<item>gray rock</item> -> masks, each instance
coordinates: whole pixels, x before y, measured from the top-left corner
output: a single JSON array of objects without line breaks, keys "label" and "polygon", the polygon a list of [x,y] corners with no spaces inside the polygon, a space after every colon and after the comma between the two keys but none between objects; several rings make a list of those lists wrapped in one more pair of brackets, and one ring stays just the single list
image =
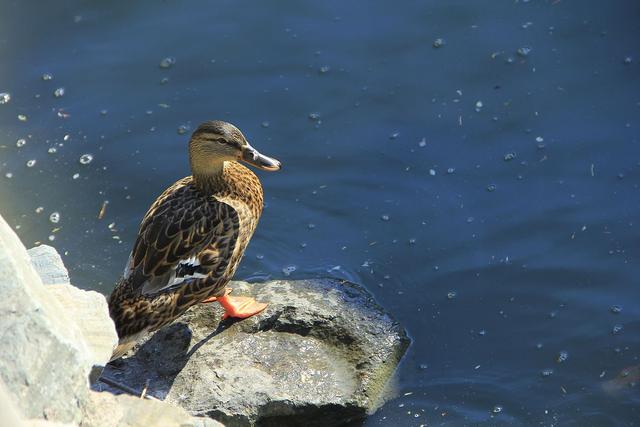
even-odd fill
[{"label": "gray rock", "polygon": [[94,382],[100,375],[104,366],[108,363],[118,342],[118,338],[115,326],[109,314],[107,301],[103,295],[93,291],[85,291],[68,284],[47,285],[47,291],[60,303],[71,320],[79,328],[89,353],[85,355],[85,359],[92,368],[90,376],[90,382]]},{"label": "gray rock", "polygon": [[116,396],[106,392],[102,393],[92,392],[90,409],[86,410],[80,427],[224,427],[223,425],[210,419],[203,419],[190,416],[185,410],[173,405],[156,400],[149,400],[127,395]]},{"label": "gray rock", "polygon": [[211,417],[229,426],[278,425],[333,426],[364,417],[379,407],[385,394],[385,388],[409,343],[404,331],[372,298],[361,286],[343,281],[324,279],[297,281],[275,281],[250,285],[241,281],[232,283],[233,295],[251,295],[270,305],[263,313],[245,320],[219,322],[223,311],[217,303],[194,306],[174,323],[160,330],[138,345],[133,356],[121,360],[105,369],[104,375],[139,390],[148,382],[148,393],[181,406],[192,414]]},{"label": "gray rock", "polygon": [[46,286],[46,290],[60,303],[69,318],[80,330],[89,353],[85,356],[92,367],[91,380],[97,379],[101,372],[103,367],[110,359],[118,340],[114,325],[109,315],[108,307],[105,297],[98,292],[81,290],[70,284],[67,270],[60,256],[54,247],[42,245],[27,250],[32,264]]},{"label": "gray rock", "polygon": [[85,357],[88,351],[80,331],[69,319],[61,305],[51,296],[34,270],[25,248],[5,221],[0,216],[0,343],[0,377],[24,418],[45,418],[49,420],[66,423],[79,421],[81,417],[80,410],[88,398],[88,376],[90,368]]},{"label": "gray rock", "polygon": [[113,323],[109,317],[105,297],[97,293],[74,288],[69,282],[67,271],[54,248],[43,245],[28,252],[0,215],[0,341],[0,426],[31,427],[117,427],[224,427],[213,420],[193,417],[183,409],[164,402],[89,391],[88,375],[93,365],[102,364],[109,360],[117,339]]},{"label": "gray rock", "polygon": [[68,272],[63,262],[61,257],[55,248],[47,245],[41,245],[36,247],[32,248],[27,251],[31,259],[31,263],[45,285],[64,284],[70,284]]}]

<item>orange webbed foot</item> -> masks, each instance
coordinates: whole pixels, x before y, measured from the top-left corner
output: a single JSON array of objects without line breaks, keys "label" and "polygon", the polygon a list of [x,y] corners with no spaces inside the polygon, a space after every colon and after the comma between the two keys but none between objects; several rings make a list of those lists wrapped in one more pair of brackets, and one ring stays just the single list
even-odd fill
[{"label": "orange webbed foot", "polygon": [[217,301],[224,307],[225,313],[222,318],[222,321],[230,317],[244,319],[263,311],[267,306],[267,304],[258,302],[253,298],[249,297],[232,297],[227,295],[218,298]]}]

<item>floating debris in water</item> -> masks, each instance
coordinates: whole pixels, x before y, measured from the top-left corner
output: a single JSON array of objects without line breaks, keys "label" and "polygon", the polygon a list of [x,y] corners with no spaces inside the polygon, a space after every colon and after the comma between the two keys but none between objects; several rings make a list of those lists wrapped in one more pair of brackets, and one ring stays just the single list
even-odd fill
[{"label": "floating debris in water", "polygon": [[550,377],[554,373],[553,369],[543,369],[541,372],[541,376],[544,377]]},{"label": "floating debris in water", "polygon": [[107,204],[108,206],[109,202],[108,200],[103,201],[103,202],[98,214],[98,219],[103,219],[106,212]]},{"label": "floating debris in water", "polygon": [[55,235],[49,235],[48,238],[49,241],[54,241],[55,239]]},{"label": "floating debris in water", "polygon": [[492,413],[497,414],[501,413],[503,411],[503,407],[500,405],[495,405],[492,410]]},{"label": "floating debris in water", "polygon": [[170,80],[168,77],[164,77],[160,80],[160,84],[163,85],[167,84]]},{"label": "floating debris in water", "polygon": [[297,267],[293,265],[290,265],[283,268],[282,271],[285,276],[289,276],[290,275],[297,270]]},{"label": "floating debris in water", "polygon": [[424,137],[418,142],[418,146],[421,147],[421,148],[426,146],[427,144],[426,138]]},{"label": "floating debris in water", "polygon": [[27,161],[26,164],[27,167],[30,168],[34,166],[35,166],[36,162],[36,160],[35,159],[31,159]]},{"label": "floating debris in water", "polygon": [[316,227],[317,226],[313,223],[309,223],[307,226],[307,228],[311,230],[311,229],[315,229]]},{"label": "floating debris in water", "polygon": [[159,66],[161,67],[159,68],[167,69],[171,68],[176,63],[176,59],[173,57],[166,57],[161,60]]},{"label": "floating debris in water", "polygon": [[449,174],[453,174],[455,172],[455,168],[450,167],[450,168],[447,169],[447,173]]},{"label": "floating debris in water", "polygon": [[390,220],[390,216],[386,214],[384,214],[381,216],[381,220],[384,221],[388,221]]},{"label": "floating debris in water", "polygon": [[430,176],[434,176],[436,175],[436,171],[434,169],[430,169],[429,172]]},{"label": "floating debris in water", "polygon": [[483,107],[483,102],[479,100],[479,101],[476,102],[475,107],[476,112],[480,112]]},{"label": "floating debris in water", "polygon": [[619,324],[617,324],[613,326],[612,330],[612,334],[614,334],[614,335],[618,334],[623,331],[623,326]]},{"label": "floating debris in water", "polygon": [[43,73],[41,77],[43,81],[49,81],[53,79],[53,78],[52,74],[48,73]]},{"label": "floating debris in water", "polygon": [[542,136],[537,136],[535,139],[536,142],[541,143],[545,140],[544,139]]},{"label": "floating debris in water", "polygon": [[492,192],[496,190],[497,186],[494,184],[489,184],[487,187],[487,191]]},{"label": "floating debris in water", "polygon": [[108,110],[104,109],[103,109],[99,111],[100,115],[105,116],[108,114]]},{"label": "floating debris in water", "polygon": [[558,355],[556,360],[558,363],[562,363],[566,361],[568,359],[569,355],[567,351],[560,351]]},{"label": "floating debris in water", "polygon": [[532,50],[532,48],[528,47],[524,46],[526,47],[521,47],[517,49],[517,54],[522,57],[528,57]]},{"label": "floating debris in water", "polygon": [[614,305],[610,307],[610,312],[614,314],[618,314],[622,312],[622,307],[618,305]]},{"label": "floating debris in water", "polygon": [[39,214],[43,212],[44,211],[44,207],[40,206],[35,209],[35,213]]},{"label": "floating debris in water", "polygon": [[468,216],[470,217],[467,217],[466,221],[467,223],[471,223],[474,222],[475,218],[472,216]]},{"label": "floating debris in water", "polygon": [[504,161],[510,161],[516,158],[516,153],[512,152],[504,155]]},{"label": "floating debris in water", "polygon": [[63,87],[62,87],[55,89],[55,91],[53,93],[54,97],[59,98],[63,97],[65,94],[65,88]]},{"label": "floating debris in water", "polygon": [[85,165],[86,165],[92,162],[93,158],[93,155],[88,153],[80,156],[79,161],[80,164]]},{"label": "floating debris in water", "polygon": [[330,67],[325,65],[326,66],[321,66],[319,69],[319,73],[321,74],[325,74],[329,72],[331,68]]},{"label": "floating debris in water", "polygon": [[268,121],[263,121],[261,124],[262,127],[264,128],[268,128],[270,126],[270,122]]},{"label": "floating debris in water", "polygon": [[320,119],[320,114],[316,112],[311,112],[313,113],[309,113],[308,118],[313,121],[319,121]]},{"label": "floating debris in water", "polygon": [[256,259],[260,260],[264,259],[264,255],[262,254],[256,254]]},{"label": "floating debris in water", "polygon": [[75,173],[72,175],[72,179],[75,180],[77,180],[80,176],[80,174],[79,173]]},{"label": "floating debris in water", "polygon": [[630,56],[628,56],[624,58],[623,63],[626,65],[632,64],[633,60],[634,59]]},{"label": "floating debris in water", "polygon": [[0,95],[0,105],[5,104],[6,104],[11,100],[11,96],[9,93],[5,92],[1,92]]},{"label": "floating debris in water", "polygon": [[439,48],[443,47],[446,43],[444,39],[442,38],[438,38],[433,41],[432,46],[435,48]]},{"label": "floating debris in water", "polygon": [[180,135],[182,135],[188,132],[190,128],[186,125],[180,125],[177,129],[177,133]]},{"label": "floating debris in water", "polygon": [[22,138],[16,141],[16,147],[18,147],[19,148],[24,146],[25,144],[26,146],[26,139]]},{"label": "floating debris in water", "polygon": [[61,216],[59,212],[52,212],[49,217],[49,221],[52,223],[56,224],[60,222]]},{"label": "floating debris in water", "polygon": [[28,117],[26,115],[22,114],[18,114],[17,118],[19,119],[17,120],[24,122],[28,120]]},{"label": "floating debris in water", "polygon": [[70,117],[71,115],[72,114],[68,113],[63,109],[59,109],[57,112],[57,116],[61,118],[66,119]]},{"label": "floating debris in water", "polygon": [[457,296],[457,292],[455,291],[449,291],[447,294],[447,299],[451,300],[456,298]]},{"label": "floating debris in water", "polygon": [[6,174],[5,172],[5,176],[7,179],[11,179],[13,177],[13,173],[9,172],[7,172]]},{"label": "floating debris in water", "polygon": [[410,238],[408,241],[408,243],[412,245],[416,243],[416,238]]}]

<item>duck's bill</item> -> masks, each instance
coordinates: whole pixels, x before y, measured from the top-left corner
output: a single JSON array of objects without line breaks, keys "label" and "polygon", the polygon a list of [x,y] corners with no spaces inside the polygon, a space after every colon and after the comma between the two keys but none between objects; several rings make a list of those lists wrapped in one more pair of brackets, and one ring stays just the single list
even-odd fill
[{"label": "duck's bill", "polygon": [[278,171],[281,167],[281,163],[277,160],[273,158],[263,155],[255,149],[248,144],[243,150],[241,160],[258,168],[269,171]]}]

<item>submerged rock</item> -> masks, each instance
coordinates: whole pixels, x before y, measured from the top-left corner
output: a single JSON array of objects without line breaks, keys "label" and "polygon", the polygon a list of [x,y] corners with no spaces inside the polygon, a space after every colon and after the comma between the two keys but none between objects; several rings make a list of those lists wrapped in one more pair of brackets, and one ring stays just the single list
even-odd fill
[{"label": "submerged rock", "polygon": [[404,330],[376,303],[363,287],[344,281],[324,279],[296,281],[274,281],[252,285],[242,282],[232,282],[234,295],[250,295],[270,305],[262,314],[240,321],[219,321],[223,313],[219,304],[204,304],[193,307],[180,319],[157,332],[138,345],[133,356],[120,360],[104,369],[105,376],[141,391],[148,383],[148,394],[179,405],[192,414],[211,417],[229,426],[276,425],[331,426],[362,418],[380,406],[390,379],[409,342]]}]

